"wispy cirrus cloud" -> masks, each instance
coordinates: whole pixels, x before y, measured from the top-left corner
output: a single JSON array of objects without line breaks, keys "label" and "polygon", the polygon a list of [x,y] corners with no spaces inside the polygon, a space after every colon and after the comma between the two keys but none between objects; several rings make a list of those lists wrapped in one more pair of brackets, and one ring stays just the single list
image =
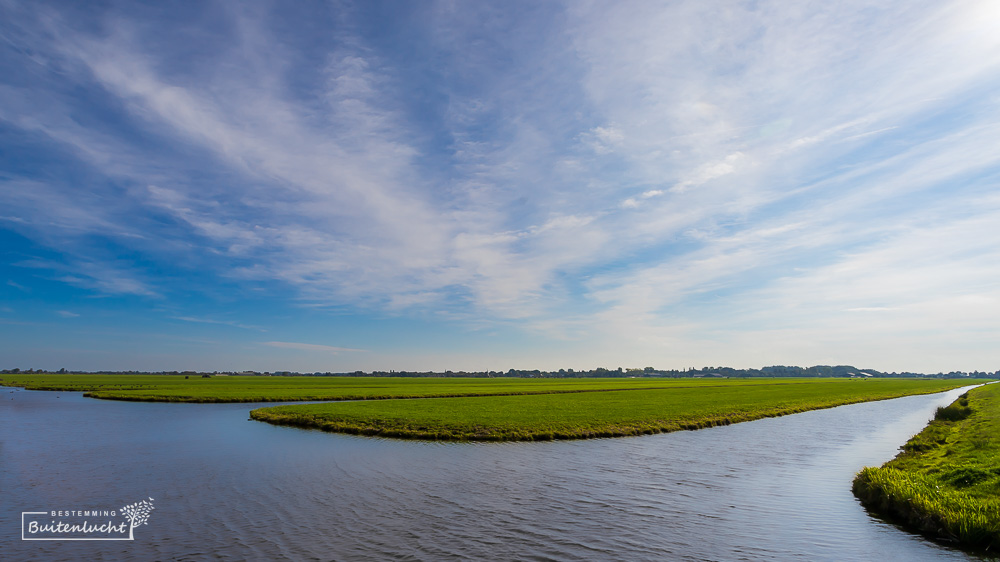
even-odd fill
[{"label": "wispy cirrus cloud", "polygon": [[261,327],[244,324],[236,321],[224,320],[220,320],[209,318],[205,318],[185,316],[174,316],[170,318],[187,322],[204,324],[221,325],[236,327],[238,328],[263,332],[268,331]]},{"label": "wispy cirrus cloud", "polygon": [[333,354],[337,354],[345,352],[365,352],[368,350],[347,348],[319,344],[315,344],[292,342],[271,341],[269,342],[261,342],[263,345],[276,348],[297,350],[302,351],[321,352]]},{"label": "wispy cirrus cloud", "polygon": [[[197,279],[192,291],[224,293],[233,285],[287,296],[309,310],[355,310],[392,319],[408,315],[517,327],[593,350],[595,360],[625,348],[632,355],[669,358],[676,349],[745,357],[767,337],[801,328],[840,342],[858,316],[941,311],[947,302],[969,314],[934,315],[955,334],[992,329],[961,302],[991,302],[990,266],[967,255],[992,256],[998,240],[980,227],[1000,218],[988,194],[995,190],[1000,134],[995,90],[1000,79],[997,9],[985,1],[924,2],[879,6],[854,2],[783,2],[553,3],[519,6],[431,3],[379,21],[387,33],[371,35],[364,23],[365,3],[317,7],[207,4],[163,18],[158,6],[75,14],[70,8],[4,6],[9,71],[0,87],[0,120],[19,145],[35,147],[0,177],[3,225],[60,254],[22,262],[75,286],[100,293],[162,299],[182,293],[178,279]],[[954,301],[946,283],[911,283],[905,291],[886,289],[906,279],[928,279],[937,266],[963,272],[949,282],[966,289]],[[177,312],[183,321],[249,326]],[[801,346],[797,361],[807,362],[817,347]],[[830,329],[804,327],[804,318],[818,318]],[[864,282],[834,272],[854,271]]]},{"label": "wispy cirrus cloud", "polygon": [[49,271],[54,279],[75,286],[93,290],[100,294],[134,295],[158,299],[163,297],[140,278],[132,265],[124,262],[71,259],[67,262],[56,261],[38,258],[15,262],[15,266]]}]

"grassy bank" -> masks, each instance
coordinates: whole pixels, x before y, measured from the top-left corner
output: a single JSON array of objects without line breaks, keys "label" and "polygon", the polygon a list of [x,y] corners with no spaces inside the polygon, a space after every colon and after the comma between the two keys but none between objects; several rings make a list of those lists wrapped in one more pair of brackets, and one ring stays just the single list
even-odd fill
[{"label": "grassy bank", "polygon": [[199,402],[350,401],[336,404],[300,405],[253,410],[252,415],[257,420],[347,433],[407,438],[463,440],[535,440],[625,436],[707,427],[782,415],[851,403],[942,391],[969,383],[965,380],[881,379],[690,379],[555,379],[467,378],[298,377],[226,376],[206,378],[164,375],[32,374],[0,375],[0,384],[36,390],[82,391],[93,398],[140,401]]},{"label": "grassy bank", "polygon": [[947,408],[941,408],[927,427],[903,446],[902,451],[896,458],[882,466],[865,468],[856,477],[853,487],[855,495],[871,510],[931,537],[969,546],[994,550],[1000,548],[1000,384],[992,384],[972,390]]},{"label": "grassy bank", "polygon": [[[562,392],[586,392],[720,384],[719,379],[530,379],[506,378],[417,378],[293,376],[289,377],[223,376],[207,378],[164,375],[38,374],[0,375],[0,385],[23,387],[30,390],[52,390],[81,391],[94,398],[140,401],[179,402],[240,402],[362,400],[406,398],[511,395]],[[758,384],[759,380],[737,380],[730,384]]]},{"label": "grassy bank", "polygon": [[492,441],[570,439],[638,435],[715,426],[859,402],[941,391],[967,384],[957,380],[890,380],[801,379],[790,381],[715,381],[711,384],[676,383],[671,387],[597,392],[478,397],[280,406],[253,410],[250,417],[261,421],[344,433],[401,438]]},{"label": "grassy bank", "polygon": [[423,378],[291,376],[287,377],[240,376],[192,377],[169,375],[96,374],[4,374],[0,375],[0,385],[23,387],[30,390],[81,391],[88,397],[118,400],[170,402],[264,402],[373,400],[403,398],[435,398],[477,396],[511,396],[535,394],[570,393],[688,388],[759,386],[778,386],[822,384],[890,384],[901,381],[905,387],[916,382],[921,390],[943,382],[949,388],[960,383],[956,381],[871,380],[867,381],[840,379],[776,379],[754,378],[745,379],[695,378],[676,379],[660,378],[622,379],[573,378],[559,379],[486,378]]}]

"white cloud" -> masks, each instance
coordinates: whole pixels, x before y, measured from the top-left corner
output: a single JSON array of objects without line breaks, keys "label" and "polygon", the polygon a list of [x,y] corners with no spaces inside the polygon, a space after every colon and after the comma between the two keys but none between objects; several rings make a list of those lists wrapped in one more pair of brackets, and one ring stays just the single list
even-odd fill
[{"label": "white cloud", "polygon": [[580,135],[581,140],[585,145],[598,154],[607,154],[612,152],[622,145],[625,139],[621,131],[613,127],[595,127],[589,131]]},{"label": "white cloud", "polygon": [[[65,254],[65,260],[28,260],[70,283],[102,292],[162,297],[170,283],[119,257],[129,255],[240,284],[277,282],[292,287],[303,304],[392,312],[427,311],[459,321],[508,323],[597,348],[649,354],[648,364],[680,347],[708,355],[730,344],[747,358],[769,337],[804,331],[816,341],[848,341],[857,321],[900,330],[923,314],[933,315],[958,333],[992,329],[973,309],[992,310],[995,293],[972,287],[996,273],[987,258],[996,255],[994,187],[1000,140],[995,92],[1000,74],[1000,42],[991,3],[967,1],[873,5],[869,2],[695,2],[579,3],[534,6],[530,16],[490,5],[434,5],[415,25],[428,39],[397,54],[359,34],[345,13],[333,40],[306,54],[277,36],[262,13],[250,8],[227,14],[238,31],[186,67],[187,56],[156,49],[143,26],[126,18],[110,18],[99,35],[51,14],[48,34],[27,49],[59,67],[63,77],[103,100],[122,123],[80,119],[78,102],[51,88],[37,93],[15,83],[0,90],[0,120],[37,142],[49,142],[60,157],[75,157],[88,174],[0,178],[5,225]],[[820,345],[781,343],[775,349],[812,354]],[[182,320],[225,324],[184,314]]]},{"label": "white cloud", "polygon": [[293,342],[269,341],[271,342],[260,342],[265,346],[302,351],[325,352],[323,353],[337,354],[345,352],[364,352],[367,350],[338,347],[325,345]]},{"label": "white cloud", "polygon": [[171,318],[187,322],[231,326],[249,330],[261,331],[262,332],[266,331],[262,327],[243,324],[235,321],[219,320],[215,319],[185,316],[172,316]]},{"label": "white cloud", "polygon": [[14,264],[15,266],[49,270],[55,273],[56,279],[75,286],[95,290],[102,293],[135,295],[153,298],[161,298],[160,294],[152,288],[149,284],[138,277],[136,272],[126,264],[118,263],[112,260],[104,261],[80,261],[72,260],[66,263],[42,259],[29,259]]},{"label": "white cloud", "polygon": [[701,166],[692,172],[689,177],[674,185],[670,190],[676,192],[682,192],[694,186],[698,186],[715,179],[734,173],[746,161],[747,156],[741,152],[736,152],[728,155],[719,161],[706,163]]}]

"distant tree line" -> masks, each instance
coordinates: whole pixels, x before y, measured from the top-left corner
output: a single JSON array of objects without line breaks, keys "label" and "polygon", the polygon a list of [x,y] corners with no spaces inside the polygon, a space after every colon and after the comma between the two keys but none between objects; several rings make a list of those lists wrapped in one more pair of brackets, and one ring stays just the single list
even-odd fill
[{"label": "distant tree line", "polygon": [[850,366],[822,366],[804,367],[779,365],[763,367],[759,369],[737,369],[729,367],[710,367],[662,370],[651,367],[609,369],[601,367],[586,371],[578,371],[571,369],[561,369],[554,371],[509,369],[505,371],[398,371],[309,372],[305,373],[290,371],[262,372],[252,371],[160,371],[156,372],[140,371],[68,371],[64,368],[54,371],[31,369],[22,370],[18,368],[0,370],[4,374],[40,374],[45,373],[68,374],[147,374],[197,376],[205,377],[234,375],[245,376],[307,376],[374,377],[451,377],[484,378],[688,378],[810,377],[875,378],[906,378],[913,377],[936,378],[970,378],[987,379],[1000,378],[1000,370],[992,373],[977,371],[968,372],[956,371],[945,373],[928,374],[909,372],[882,372],[872,369],[860,369]]}]

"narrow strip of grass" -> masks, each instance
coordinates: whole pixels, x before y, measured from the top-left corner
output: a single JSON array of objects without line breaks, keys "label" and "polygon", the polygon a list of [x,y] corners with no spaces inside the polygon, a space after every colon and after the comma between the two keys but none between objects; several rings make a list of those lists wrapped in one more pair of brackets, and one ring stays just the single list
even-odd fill
[{"label": "narrow strip of grass", "polygon": [[[258,402],[281,401],[370,400],[376,399],[510,395],[561,392],[579,392],[719,384],[719,379],[563,379],[471,378],[316,377],[312,376],[274,377],[249,376],[191,377],[164,375],[40,374],[20,375],[0,374],[0,385],[23,387],[30,390],[83,391],[87,397],[120,400],[170,402]],[[747,379],[731,382],[735,384],[796,384],[796,380]]]},{"label": "narrow strip of grass", "polygon": [[924,430],[906,443],[898,456],[881,467],[869,467],[862,470],[854,480],[853,491],[868,509],[933,538],[976,548],[1000,549],[1000,384],[991,384],[970,391],[946,408],[940,408],[935,417]]},{"label": "narrow strip of grass", "polygon": [[883,380],[855,381],[840,379],[812,380],[793,384],[744,384],[720,382],[710,385],[600,392],[410,400],[281,406],[251,410],[251,418],[277,424],[313,428],[342,433],[416,439],[496,441],[571,439],[638,435],[715,426],[859,402],[941,391],[967,384],[956,380]]},{"label": "narrow strip of grass", "polygon": [[[668,379],[664,378],[630,379],[617,378],[603,379],[437,378],[343,377],[293,376],[289,377],[223,376],[206,378],[169,375],[73,374],[0,374],[0,385],[23,387],[30,390],[83,391],[87,397],[118,400],[167,402],[269,402],[363,400],[410,398],[517,395],[690,387],[698,388],[721,385],[737,386],[821,384],[849,382],[844,379],[766,379],[762,378],[742,379]],[[855,385],[863,381],[850,381]]]}]

